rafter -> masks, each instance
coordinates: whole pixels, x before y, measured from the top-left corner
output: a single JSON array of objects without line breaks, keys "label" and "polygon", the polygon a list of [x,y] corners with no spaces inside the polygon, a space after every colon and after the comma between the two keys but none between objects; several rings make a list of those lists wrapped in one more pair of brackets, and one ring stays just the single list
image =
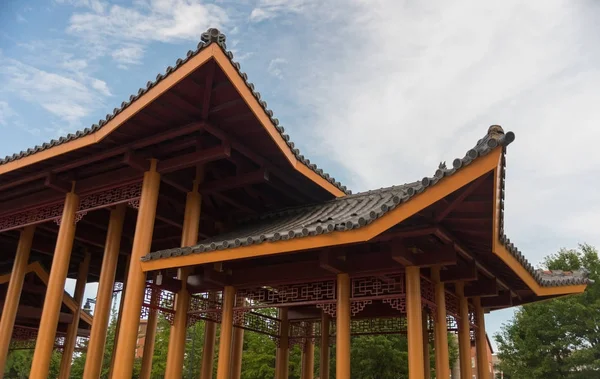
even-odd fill
[{"label": "rafter", "polygon": [[210,110],[210,106],[213,88],[213,82],[215,74],[215,68],[216,64],[214,60],[212,60],[207,63],[207,68],[208,72],[206,78],[203,96],[201,112],[202,112],[202,119],[207,121]]},{"label": "rafter", "polygon": [[241,188],[253,184],[267,182],[269,181],[269,173],[266,169],[261,169],[256,171],[244,174],[217,180],[216,180],[202,184],[199,188],[200,192],[211,194],[217,192],[221,192],[236,188]]},{"label": "rafter", "polygon": [[487,179],[488,175],[479,178],[474,181],[468,187],[464,189],[462,193],[449,203],[440,213],[435,216],[434,221],[436,224],[439,223],[454,210],[470,195],[478,188],[480,187],[483,182]]}]

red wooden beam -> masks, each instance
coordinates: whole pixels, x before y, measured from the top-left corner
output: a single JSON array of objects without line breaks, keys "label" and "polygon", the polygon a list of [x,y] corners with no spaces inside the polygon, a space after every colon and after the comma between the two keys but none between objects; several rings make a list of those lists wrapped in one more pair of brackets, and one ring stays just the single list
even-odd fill
[{"label": "red wooden beam", "polygon": [[490,297],[485,297],[481,299],[481,303],[484,308],[500,308],[511,307],[513,304],[511,291],[500,291],[498,296]]},{"label": "red wooden beam", "polygon": [[128,166],[136,169],[143,172],[147,171],[150,167],[150,163],[149,160],[137,154],[133,151],[129,151],[125,153],[123,161]]},{"label": "red wooden beam", "polygon": [[72,188],[72,184],[69,182],[57,178],[55,174],[51,172],[51,173],[47,174],[46,178],[44,183],[46,187],[50,188],[62,193],[66,193],[70,192]]},{"label": "red wooden beam", "polygon": [[440,222],[455,209],[470,195],[478,188],[480,187],[482,183],[486,180],[488,176],[487,175],[479,178],[472,182],[468,187],[464,189],[462,193],[455,198],[448,206],[435,216],[434,221],[436,224]]},{"label": "red wooden beam", "polygon": [[459,264],[453,267],[446,268],[446,269],[441,271],[440,276],[442,282],[472,281],[479,279],[478,278],[478,274],[477,267],[474,261],[465,263]]},{"label": "red wooden beam", "polygon": [[465,297],[493,297],[497,296],[499,291],[496,278],[481,277],[476,281],[471,282],[464,290]]},{"label": "red wooden beam", "polygon": [[209,115],[213,86],[213,82],[215,74],[215,68],[216,64],[214,60],[212,60],[208,63],[207,68],[208,72],[206,78],[201,110],[202,114],[202,119],[207,120]]},{"label": "red wooden beam", "polygon": [[[254,162],[259,166],[267,169],[286,183],[291,186],[300,190],[305,187],[301,182],[277,167],[270,163],[270,161],[251,150],[246,144],[240,142],[219,128],[207,122],[204,129],[209,133],[222,140],[231,143],[232,148],[236,150]],[[312,200],[320,200],[317,196],[312,195],[309,191],[304,191]]]},{"label": "red wooden beam", "polygon": [[253,172],[244,174],[213,181],[202,184],[199,189],[203,193],[212,193],[225,191],[236,188],[244,187],[253,184],[265,182],[269,180],[269,172],[264,169]]},{"label": "red wooden beam", "polygon": [[[189,123],[178,127],[169,128],[168,131],[138,140],[118,147],[93,154],[89,154],[86,158],[78,159],[68,163],[54,167],[49,170],[54,173],[58,173],[70,170],[82,166],[104,160],[108,158],[126,153],[127,151],[139,149],[149,146],[154,145],[166,140],[193,133],[203,129],[205,123],[201,121]],[[13,181],[0,185],[0,191],[27,183],[33,181],[46,178],[47,172],[37,174],[28,176],[18,180]]]},{"label": "red wooden beam", "polygon": [[345,262],[337,258],[332,251],[325,250],[320,252],[319,257],[319,267],[335,274],[344,273],[350,272],[349,271],[348,267]]},{"label": "red wooden beam", "polygon": [[170,159],[164,161],[160,161],[157,166],[157,171],[162,174],[180,170],[189,167],[195,166],[199,164],[204,164],[221,159],[229,157],[231,154],[231,149],[230,145],[223,143],[222,145],[205,150],[191,153]]}]

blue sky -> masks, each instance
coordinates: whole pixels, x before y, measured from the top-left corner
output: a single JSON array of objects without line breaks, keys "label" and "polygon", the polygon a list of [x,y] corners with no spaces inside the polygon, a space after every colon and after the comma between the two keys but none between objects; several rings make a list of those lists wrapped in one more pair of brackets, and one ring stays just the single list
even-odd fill
[{"label": "blue sky", "polygon": [[[534,264],[561,247],[576,247],[581,241],[600,246],[600,151],[597,147],[600,136],[600,42],[597,27],[600,17],[600,3],[592,1],[496,2],[430,2],[337,0],[248,0],[238,1],[162,0],[64,0],[30,1],[4,0],[0,6],[0,155],[7,155],[95,123],[198,43],[201,33],[209,27],[218,27],[226,34],[228,46],[303,153],[355,191],[412,181],[433,173],[438,163],[462,156],[493,123],[515,132],[517,139],[508,152],[506,232]],[[511,310],[488,315],[488,330],[493,333],[511,314]],[[87,293],[93,298],[93,285]]]}]

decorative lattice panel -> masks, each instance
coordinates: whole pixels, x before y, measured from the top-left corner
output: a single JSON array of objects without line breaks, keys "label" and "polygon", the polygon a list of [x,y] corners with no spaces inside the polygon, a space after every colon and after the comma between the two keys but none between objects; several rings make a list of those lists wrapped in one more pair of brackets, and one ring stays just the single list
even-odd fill
[{"label": "decorative lattice panel", "polygon": [[375,277],[371,276],[367,277],[358,277],[352,279],[352,290],[351,299],[368,298],[375,299],[373,298],[394,297],[400,295],[405,294],[404,274],[396,274],[394,275],[389,275],[385,277]]},{"label": "decorative lattice panel", "polygon": [[[138,201],[141,195],[141,183],[134,183],[82,196],[80,202],[75,221],[77,222],[90,211],[123,203],[130,203]],[[36,208],[5,216],[0,217],[0,232],[15,229],[29,225],[50,221],[54,221],[59,225],[64,205],[60,202],[55,204],[41,206]]]},{"label": "decorative lattice panel", "polygon": [[141,312],[141,318],[147,318],[149,315],[151,310],[155,310],[160,313],[172,324],[175,312],[174,308],[175,294],[172,292],[164,290],[151,283],[147,283]]},{"label": "decorative lattice panel", "polygon": [[241,289],[237,291],[237,297],[236,304],[242,304],[246,299],[255,308],[271,307],[277,305],[289,304],[290,305],[306,305],[329,301],[335,301],[335,295],[336,289],[334,280],[295,284],[283,285],[275,287],[257,287],[249,289]]}]

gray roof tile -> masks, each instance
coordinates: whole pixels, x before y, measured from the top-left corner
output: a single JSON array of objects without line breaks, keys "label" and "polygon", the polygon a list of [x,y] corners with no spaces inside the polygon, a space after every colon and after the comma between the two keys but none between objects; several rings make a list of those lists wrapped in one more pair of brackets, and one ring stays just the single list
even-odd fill
[{"label": "gray roof tile", "polygon": [[[241,221],[239,227],[230,232],[204,240],[195,246],[169,249],[153,252],[142,257],[143,261],[153,260],[183,255],[198,254],[205,252],[258,244],[268,241],[286,240],[361,228],[388,213],[400,204],[408,201],[415,195],[425,191],[445,177],[452,175],[478,158],[486,155],[499,146],[503,149],[502,166],[502,177],[504,178],[505,147],[514,141],[515,135],[511,132],[504,133],[501,127],[492,125],[485,137],[478,141],[475,147],[466,152],[464,157],[455,159],[449,169],[443,161],[431,177],[425,177],[419,181],[346,196],[325,202],[271,212],[257,217],[252,217]],[[588,283],[587,272],[581,271],[563,273],[536,270],[503,234],[501,240],[508,249],[542,286],[552,286]],[[505,201],[502,195],[501,208]]]},{"label": "gray roof tile", "polygon": [[217,29],[211,28],[201,35],[201,41],[195,50],[188,51],[186,57],[177,59],[175,66],[168,66],[164,74],[159,73],[154,81],[148,81],[145,88],[140,88],[136,94],[130,96],[129,101],[122,102],[120,108],[114,108],[112,113],[107,115],[92,126],[68,135],[28,149],[4,158],[0,158],[0,165],[8,163],[28,156],[50,148],[93,133],[100,129],[120,113],[137,100],[149,90],[171,74],[201,51],[213,43],[215,43],[220,47],[236,69],[263,109],[285,141],[296,158],[305,165],[342,191],[348,194],[350,191],[343,185],[328,174],[325,173],[303,155],[300,152],[290,140],[289,135],[285,133],[284,127],[279,125],[279,120],[273,116],[273,111],[269,109],[266,101],[261,99],[261,94],[255,90],[254,84],[249,82],[247,74],[241,71],[240,64],[233,60],[233,53],[226,48],[226,36]]}]

